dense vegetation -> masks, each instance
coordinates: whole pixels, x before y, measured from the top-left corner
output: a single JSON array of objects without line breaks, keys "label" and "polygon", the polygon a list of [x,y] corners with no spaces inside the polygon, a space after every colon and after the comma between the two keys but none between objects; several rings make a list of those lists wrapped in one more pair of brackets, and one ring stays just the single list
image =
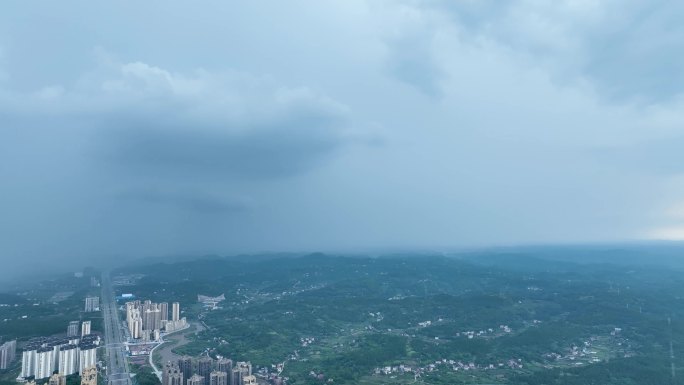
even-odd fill
[{"label": "dense vegetation", "polygon": [[[354,258],[313,255],[300,257],[216,258],[127,269],[120,272],[147,274],[132,290],[140,297],[162,300],[180,299],[188,317],[200,317],[209,328],[196,335],[190,343],[177,349],[178,353],[197,355],[209,348],[211,353],[254,362],[257,366],[271,368],[273,364],[285,363],[283,374],[292,383],[322,383],[331,379],[336,383],[413,383],[415,371],[419,371],[418,383],[457,383],[570,384],[680,384],[684,375],[671,376],[670,342],[673,342],[674,368],[684,367],[684,307],[684,277],[679,270],[644,265],[603,263],[609,251],[601,250],[601,263],[590,263],[592,257],[576,250],[583,265],[567,261],[572,256],[565,251],[555,258],[547,258],[549,251],[460,255],[456,258],[396,256],[389,258]],[[196,294],[227,296],[220,308],[208,312],[196,304]],[[414,372],[382,374],[375,369],[403,365]],[[473,365],[470,369],[454,370],[459,364]]]},{"label": "dense vegetation", "polygon": [[84,298],[89,295],[99,295],[100,288],[90,286],[90,275],[77,278],[72,275],[64,275],[45,281],[35,282],[27,287],[12,293],[0,293],[0,340],[7,340],[18,339],[20,343],[32,337],[53,335],[65,333],[69,322],[75,320],[91,320],[93,330],[101,330],[102,317],[100,312],[90,313],[84,313]]},{"label": "dense vegetation", "polygon": [[147,365],[130,365],[131,373],[135,375],[135,385],[159,385],[162,383],[158,378],[153,372],[151,367]]}]

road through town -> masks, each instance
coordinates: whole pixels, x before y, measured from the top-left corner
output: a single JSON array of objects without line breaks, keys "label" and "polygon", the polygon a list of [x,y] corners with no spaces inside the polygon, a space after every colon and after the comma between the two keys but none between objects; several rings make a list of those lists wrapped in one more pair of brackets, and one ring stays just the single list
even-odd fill
[{"label": "road through town", "polygon": [[120,321],[114,292],[108,271],[102,274],[102,307],[104,322],[105,339],[107,359],[107,375],[108,385],[131,385],[131,380],[128,367],[125,348],[123,338],[123,326]]}]

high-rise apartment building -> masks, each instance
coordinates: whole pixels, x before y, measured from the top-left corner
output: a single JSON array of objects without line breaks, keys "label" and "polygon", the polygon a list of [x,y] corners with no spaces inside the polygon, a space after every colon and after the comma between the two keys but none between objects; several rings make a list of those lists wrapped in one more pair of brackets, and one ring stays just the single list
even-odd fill
[{"label": "high-rise apartment building", "polygon": [[78,373],[79,368],[78,364],[79,360],[79,348],[75,345],[70,344],[59,347],[58,368],[58,372],[63,375],[70,375]]},{"label": "high-rise apartment building", "polygon": [[213,359],[209,357],[203,357],[198,360],[198,368],[197,373],[202,376],[204,381],[203,385],[209,385],[210,377],[213,367]]},{"label": "high-rise apartment building", "polygon": [[209,384],[212,385],[228,385],[228,377],[227,373],[220,371],[212,371],[210,374],[210,379]]},{"label": "high-rise apartment building", "polygon": [[54,348],[47,346],[39,348],[36,352],[35,365],[35,369],[34,374],[36,379],[41,379],[46,378],[51,376],[54,370],[55,359],[54,352]]},{"label": "high-rise apartment building", "polygon": [[132,327],[133,328],[129,330],[130,332],[132,337],[136,339],[142,338],[143,332],[143,326],[142,319],[138,318],[138,319],[133,320]]},{"label": "high-rise apartment building", "polygon": [[235,368],[232,372],[230,379],[230,385],[242,385],[243,381],[243,373],[239,368]]},{"label": "high-rise apartment building", "polygon": [[91,321],[83,321],[81,325],[81,337],[91,334]]},{"label": "high-rise apartment building", "polygon": [[163,325],[164,321],[168,321],[169,319],[169,313],[168,304],[167,302],[163,302],[159,304],[159,306],[161,314],[161,319]]},{"label": "high-rise apartment building", "polygon": [[37,349],[40,348],[40,344],[34,343],[29,342],[24,348],[22,355],[22,366],[21,377],[26,378],[35,375],[35,365],[37,354]]},{"label": "high-rise apartment building", "polygon": [[169,376],[166,384],[164,385],[184,385],[184,377],[182,373],[183,372],[177,371],[176,372],[169,374]]},{"label": "high-rise apartment building", "polygon": [[79,334],[79,330],[80,322],[78,321],[71,321],[67,329],[67,336],[69,337],[78,336]]},{"label": "high-rise apartment building", "polygon": [[164,385],[168,382],[168,375],[173,372],[174,369],[176,369],[176,366],[174,365],[169,361],[163,367],[161,373],[161,384]]},{"label": "high-rise apartment building", "polygon": [[237,362],[235,366],[235,367],[239,369],[243,372],[244,376],[252,375],[252,366],[251,362],[247,361],[249,362]]},{"label": "high-rise apartment building", "polygon": [[161,330],[161,310],[157,304],[152,304],[147,308],[146,308],[142,314],[143,326],[144,330]]},{"label": "high-rise apartment building", "polygon": [[162,374],[162,385],[184,385],[184,377],[183,373],[179,367],[175,364],[168,362],[164,367]]},{"label": "high-rise apartment building", "polygon": [[11,340],[13,341],[8,341],[0,345],[0,370],[8,369],[15,358],[16,354],[16,340]]},{"label": "high-rise apartment building", "polygon": [[183,378],[185,379],[189,379],[192,375],[193,374],[192,367],[192,359],[188,356],[184,356],[178,359],[178,366],[180,370],[183,374]]},{"label": "high-rise apartment building", "polygon": [[223,358],[222,358],[217,361],[217,369],[218,371],[230,374],[232,371],[233,367],[233,363],[231,359]]},{"label": "high-rise apartment building", "polygon": [[100,310],[99,307],[99,297],[95,296],[91,297],[86,297],[85,300],[85,312],[95,312]]},{"label": "high-rise apartment building", "polygon": [[172,318],[171,320],[175,322],[180,320],[180,306],[179,302],[174,302],[172,305]]},{"label": "high-rise apartment building", "polygon": [[85,369],[92,366],[96,366],[96,357],[97,345],[93,344],[84,344],[82,343],[79,347],[79,373],[84,373]]}]

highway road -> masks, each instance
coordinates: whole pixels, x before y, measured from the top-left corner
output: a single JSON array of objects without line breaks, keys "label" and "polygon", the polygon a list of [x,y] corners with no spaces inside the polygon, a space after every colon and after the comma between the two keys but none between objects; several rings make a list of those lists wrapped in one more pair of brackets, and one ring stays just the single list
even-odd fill
[{"label": "highway road", "polygon": [[109,273],[105,272],[102,276],[102,307],[104,322],[106,351],[107,355],[107,375],[108,385],[132,385],[131,379],[128,367],[126,354],[123,337],[123,325],[119,317],[114,291],[110,279]]}]

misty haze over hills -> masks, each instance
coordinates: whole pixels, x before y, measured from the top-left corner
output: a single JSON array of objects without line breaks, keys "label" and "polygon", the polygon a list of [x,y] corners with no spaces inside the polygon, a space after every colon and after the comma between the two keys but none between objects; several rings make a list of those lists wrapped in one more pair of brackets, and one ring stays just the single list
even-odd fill
[{"label": "misty haze over hills", "polygon": [[[520,265],[525,271],[533,266],[541,270],[562,268],[561,262],[567,262],[572,269],[576,265],[588,264],[617,265],[615,266],[664,267],[684,271],[684,245],[677,243],[660,243],[650,242],[641,244],[563,245],[496,247],[442,251],[418,250],[379,250],[318,253],[310,252],[275,253],[271,252],[224,255],[170,255],[154,257],[108,258],[93,258],[81,260],[60,260],[55,265],[44,265],[39,273],[35,271],[29,273],[17,266],[8,265],[0,277],[0,289],[13,287],[39,279],[48,279],[55,276],[75,272],[81,272],[84,268],[111,269],[139,266],[143,267],[160,263],[167,264],[192,261],[231,260],[245,262],[318,255],[322,258],[331,256],[387,258],[407,258],[446,257],[481,264],[515,269]],[[13,269],[19,273],[12,274]]]}]

